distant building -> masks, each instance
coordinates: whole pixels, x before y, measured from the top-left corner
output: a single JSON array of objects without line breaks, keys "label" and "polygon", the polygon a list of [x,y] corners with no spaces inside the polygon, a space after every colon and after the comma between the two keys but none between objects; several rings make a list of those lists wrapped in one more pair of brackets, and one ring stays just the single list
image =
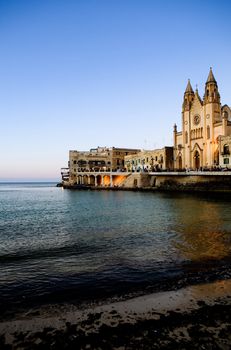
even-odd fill
[{"label": "distant building", "polygon": [[[82,173],[93,172],[105,172],[111,171],[124,170],[124,156],[131,154],[135,154],[141,150],[137,149],[118,148],[114,147],[110,148],[104,147],[97,147],[89,151],[85,151],[69,150],[69,160],[67,172],[63,171],[63,175],[66,181],[68,181],[72,184],[76,182],[77,176]],[[66,175],[68,171],[68,176]]]},{"label": "distant building", "polygon": [[[199,95],[198,90],[194,92],[189,80],[185,91],[182,109],[182,131],[178,132],[176,124],[174,127],[174,169],[181,169],[186,168],[190,169],[211,168],[218,166],[225,166],[231,163],[228,154],[224,154],[224,148],[225,144],[230,145],[230,137],[225,142],[225,137],[231,136],[231,112],[230,107],[226,104],[222,106],[220,102],[220,95],[218,90],[218,86],[213,74],[211,68],[205,86],[203,101]],[[219,144],[221,139],[222,145]]]},{"label": "distant building", "polygon": [[149,171],[168,170],[172,170],[174,165],[173,162],[173,147],[165,147],[161,149],[151,150],[145,150],[141,151],[136,154],[130,155],[125,156],[125,167],[127,171]]}]

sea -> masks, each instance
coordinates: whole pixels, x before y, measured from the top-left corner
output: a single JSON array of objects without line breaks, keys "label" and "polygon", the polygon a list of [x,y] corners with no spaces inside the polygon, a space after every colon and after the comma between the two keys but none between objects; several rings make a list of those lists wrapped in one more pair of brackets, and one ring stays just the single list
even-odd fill
[{"label": "sea", "polygon": [[110,191],[84,190],[69,190],[56,187],[56,183],[0,183],[0,318],[12,315],[20,310],[52,304],[70,304],[78,306],[109,301],[122,300],[159,291],[174,290],[189,285],[231,278],[231,194],[159,192]]}]

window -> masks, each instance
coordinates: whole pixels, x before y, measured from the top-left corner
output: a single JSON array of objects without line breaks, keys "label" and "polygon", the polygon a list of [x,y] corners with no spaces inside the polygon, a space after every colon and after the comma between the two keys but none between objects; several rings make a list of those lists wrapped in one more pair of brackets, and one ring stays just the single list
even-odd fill
[{"label": "window", "polygon": [[86,165],[86,161],[81,159],[80,160],[79,159],[77,163],[81,168],[81,166],[85,166]]},{"label": "window", "polygon": [[207,126],[207,139],[210,139],[210,126]]},{"label": "window", "polygon": [[229,164],[229,158],[224,158],[224,164]]},{"label": "window", "polygon": [[229,145],[225,144],[223,148],[223,154],[226,155],[230,154],[229,149]]},{"label": "window", "polygon": [[156,161],[157,161],[158,157],[156,155],[155,160]]},{"label": "window", "polygon": [[185,143],[188,143],[188,132],[186,130],[185,135]]},{"label": "window", "polygon": [[201,119],[199,115],[195,115],[193,119],[194,124],[197,125],[200,123]]}]

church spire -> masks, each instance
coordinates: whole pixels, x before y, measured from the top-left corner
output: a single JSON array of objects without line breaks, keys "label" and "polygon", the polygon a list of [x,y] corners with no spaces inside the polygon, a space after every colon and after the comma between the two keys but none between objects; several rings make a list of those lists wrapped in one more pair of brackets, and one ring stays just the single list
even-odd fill
[{"label": "church spire", "polygon": [[210,83],[214,83],[217,84],[216,80],[215,79],[212,71],[212,67],[210,67],[210,69],[209,74],[207,79],[206,84]]},{"label": "church spire", "polygon": [[188,79],[188,81],[184,95],[184,99],[182,107],[183,111],[189,111],[191,107],[192,103],[192,102],[194,99],[195,94],[194,93],[193,89],[190,82],[190,79]]},{"label": "church spire", "polygon": [[186,93],[194,93],[194,92],[191,85],[190,80],[189,78],[188,81],[187,86],[185,92]]},{"label": "church spire", "polygon": [[218,89],[218,86],[213,74],[211,66],[210,69],[209,73],[205,86],[204,102],[205,104],[210,103],[216,103],[220,104],[220,97]]}]

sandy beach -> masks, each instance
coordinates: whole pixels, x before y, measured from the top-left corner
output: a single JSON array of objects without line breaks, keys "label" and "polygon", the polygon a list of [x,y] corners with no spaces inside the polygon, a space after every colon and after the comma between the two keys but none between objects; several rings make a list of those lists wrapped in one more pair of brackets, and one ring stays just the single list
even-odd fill
[{"label": "sandy beach", "polygon": [[23,313],[17,314],[12,320],[0,321],[0,349],[122,349],[227,349],[231,348],[231,280],[223,280],[212,283],[188,287],[175,291],[161,292],[134,298],[129,300],[94,306],[84,309],[79,308],[73,305],[48,305],[38,309],[28,310]]}]

